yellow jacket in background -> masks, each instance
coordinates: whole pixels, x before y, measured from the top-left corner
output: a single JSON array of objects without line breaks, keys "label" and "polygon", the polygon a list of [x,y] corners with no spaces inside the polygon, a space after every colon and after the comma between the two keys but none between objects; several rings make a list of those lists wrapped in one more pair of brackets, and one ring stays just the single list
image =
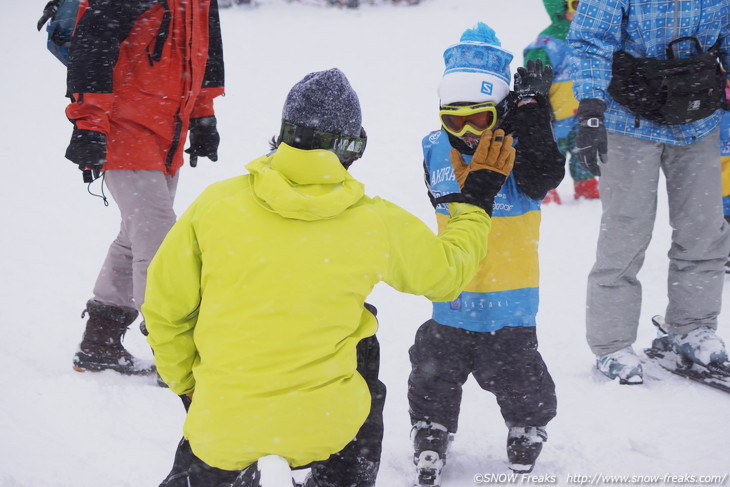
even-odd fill
[{"label": "yellow jacket in background", "polygon": [[195,201],[172,228],[149,267],[145,302],[142,308],[159,373],[175,394],[195,393],[183,430],[195,454],[210,466],[230,470],[242,469],[264,455],[277,454],[296,467],[327,458],[352,440],[369,412],[370,399],[367,386],[356,370],[356,343],[376,332],[376,319],[362,306],[375,284],[382,280],[401,292],[423,295],[435,301],[453,300],[471,279],[485,254],[490,219],[482,209],[466,204],[451,204],[452,218],[440,238],[414,216],[386,200],[364,196],[364,187],[342,167],[336,155],[324,150],[304,151],[281,144],[277,151],[247,164],[250,173],[211,185]]}]

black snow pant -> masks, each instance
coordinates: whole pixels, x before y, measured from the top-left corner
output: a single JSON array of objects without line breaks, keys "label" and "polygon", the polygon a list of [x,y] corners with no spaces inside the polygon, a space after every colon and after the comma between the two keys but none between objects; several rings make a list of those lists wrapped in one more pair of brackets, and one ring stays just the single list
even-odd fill
[{"label": "black snow pant", "polygon": [[[371,398],[371,408],[368,416],[354,439],[342,450],[324,461],[311,464],[311,473],[316,487],[374,487],[380,463],[384,427],[383,414],[386,392],[386,387],[379,379],[380,352],[379,343],[376,336],[363,339],[357,346],[357,369],[368,385]],[[375,307],[366,303],[366,308],[375,315]]]},{"label": "black snow pant", "polygon": [[532,327],[506,327],[494,332],[476,332],[442,325],[430,319],[418,329],[414,344],[409,351],[412,368],[408,383],[408,397],[412,425],[420,421],[439,423],[453,433],[457,432],[463,385],[471,373],[481,388],[495,395],[507,426],[545,426],[556,414],[555,385],[537,348],[536,328]]},{"label": "black snow pant", "polygon": [[201,460],[192,452],[189,442],[183,438],[179,444],[175,456],[173,467],[165,480],[161,483],[159,487],[230,487],[240,472],[220,469],[210,466]]},{"label": "black snow pant", "polygon": [[[386,393],[386,387],[379,379],[380,350],[377,338],[373,336],[361,340],[357,346],[357,369],[368,385],[371,396],[371,411],[353,440],[340,451],[326,460],[309,465],[314,485],[318,487],[373,487],[377,476],[382,449],[383,429],[383,411]],[[159,487],[229,487],[241,471],[222,470],[210,466],[194,455],[187,440],[183,439],[178,446],[172,470]],[[375,308],[366,303],[367,308],[376,315]]]}]

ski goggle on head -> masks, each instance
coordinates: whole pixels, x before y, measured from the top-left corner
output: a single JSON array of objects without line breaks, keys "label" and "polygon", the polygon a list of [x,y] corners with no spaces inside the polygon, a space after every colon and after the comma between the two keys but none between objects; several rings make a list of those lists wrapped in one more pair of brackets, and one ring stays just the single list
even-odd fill
[{"label": "ski goggle on head", "polygon": [[335,153],[343,164],[349,164],[362,157],[367,143],[367,136],[365,130],[361,127],[360,137],[352,137],[324,132],[299,126],[283,120],[279,137],[279,141],[296,148],[307,150],[320,149],[329,150]]},{"label": "ski goggle on head", "polygon": [[443,126],[445,130],[454,135],[460,137],[470,132],[476,135],[481,135],[484,131],[492,128],[496,125],[498,117],[496,104],[493,102],[485,102],[481,103],[466,105],[444,105],[440,107],[439,115]]},{"label": "ski goggle on head", "polygon": [[568,12],[573,12],[574,14],[577,10],[579,4],[579,0],[566,0],[566,8]]}]

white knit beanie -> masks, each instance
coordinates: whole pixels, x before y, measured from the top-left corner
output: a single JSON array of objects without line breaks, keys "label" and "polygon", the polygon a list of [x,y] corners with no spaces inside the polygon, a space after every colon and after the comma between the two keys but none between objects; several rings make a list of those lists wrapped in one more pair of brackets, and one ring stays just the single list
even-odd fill
[{"label": "white knit beanie", "polygon": [[457,102],[468,102],[479,103],[491,101],[499,102],[506,97],[509,92],[509,87],[511,75],[509,67],[513,55],[501,47],[501,43],[493,30],[483,22],[479,22],[473,29],[466,30],[462,35],[459,43],[451,46],[444,51],[444,59],[446,68],[438,89],[441,106]]}]

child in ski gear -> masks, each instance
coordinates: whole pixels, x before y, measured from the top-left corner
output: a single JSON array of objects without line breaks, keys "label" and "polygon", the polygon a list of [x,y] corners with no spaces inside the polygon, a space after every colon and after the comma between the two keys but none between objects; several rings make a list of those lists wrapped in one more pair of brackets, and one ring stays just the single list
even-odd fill
[{"label": "child in ski gear", "polygon": [[[367,384],[356,368],[358,344],[376,332],[376,318],[363,303],[377,282],[383,281],[400,291],[424,295],[434,300],[452,300],[472,277],[486,252],[493,198],[514,161],[502,158],[468,172],[464,187],[448,206],[453,218],[438,238],[422,221],[389,202],[364,195],[364,187],[345,169],[364,152],[366,141],[358,98],[342,71],[335,69],[308,74],[290,90],[285,103],[276,151],[246,164],[250,173],[212,185],[198,197],[169,232],[151,264],[143,311],[159,374],[177,395],[193,394],[175,466],[162,486],[207,487],[249,475],[259,457],[272,454],[284,457],[293,468],[328,459],[354,440],[372,406]],[[327,487],[346,485],[373,486],[375,479],[336,484],[319,477],[315,467],[308,485]],[[376,359],[361,356],[367,368]]]},{"label": "child in ski gear", "polygon": [[507,453],[511,468],[518,472],[530,472],[546,437],[545,426],[557,414],[554,383],[537,348],[536,323],[538,300],[538,246],[541,202],[548,190],[556,187],[564,177],[565,161],[552,135],[548,97],[552,77],[551,68],[537,61],[517,70],[513,92],[509,90],[511,53],[503,49],[493,30],[482,22],[464,32],[460,41],[444,51],[446,69],[439,86],[441,129],[426,136],[423,140],[425,178],[436,213],[439,229],[443,229],[454,216],[445,204],[461,185],[458,167],[478,163],[484,152],[482,145],[493,134],[506,134],[504,144],[511,145],[514,136],[516,155],[514,169],[495,199],[488,255],[480,264],[476,276],[456,298],[449,302],[433,302],[433,318],[420,326],[410,351],[411,370],[408,393],[418,485],[437,485],[451,439],[457,431],[463,384],[471,373],[482,388],[495,394],[508,430]]},{"label": "child in ski gear", "polygon": [[[553,131],[560,150],[565,156],[570,158],[569,167],[571,176],[574,182],[574,198],[597,199],[599,195],[597,178],[581,165],[574,154],[576,133],[578,129],[576,114],[578,103],[573,94],[569,59],[570,51],[566,39],[569,28],[580,0],[542,0],[552,24],[541,32],[535,41],[524,49],[524,62],[540,60],[546,65],[552,65],[554,78],[550,93],[550,102],[553,113]],[[550,190],[543,203],[555,202],[560,204],[561,200],[557,190]]]},{"label": "child in ski gear", "polygon": [[70,44],[66,91],[71,99],[65,113],[75,126],[65,156],[82,170],[85,180],[91,181],[104,172],[104,180],[121,212],[121,229],[110,247],[87,305],[88,319],[83,338],[73,362],[77,371],[114,370],[124,375],[154,373],[154,364],[136,359],[122,346],[122,338],[136,317],[143,301],[147,266],[175,219],[173,205],[186,136],[190,131],[190,161],[193,166],[198,156],[216,160],[219,139],[212,100],[223,93],[223,64],[217,0],[202,0],[154,2],[101,0],[94,2],[82,1],[77,25]]},{"label": "child in ski gear", "polygon": [[[665,66],[672,57],[688,63],[703,61],[701,55],[716,46],[721,63],[727,70],[730,60],[730,4],[723,0],[676,2],[669,0],[581,0],[567,38],[572,51],[574,96],[579,100],[577,145],[579,160],[600,178],[600,197],[603,208],[596,260],[587,281],[587,339],[599,370],[610,378],[627,383],[642,383],[642,368],[632,346],[636,338],[641,308],[642,290],[638,277],[651,236],[657,208],[657,188],[660,170],[666,176],[670,221],[673,229],[668,282],[668,304],[665,317],[670,340],[678,353],[701,366],[727,359],[724,344],[715,333],[722,297],[724,267],[730,248],[730,229],[722,215],[718,128],[722,111],[714,109],[696,120],[691,111],[720,101],[721,81],[699,98],[684,101],[672,98],[677,78],[667,79],[667,101],[649,106],[650,100],[644,96],[632,110],[614,99],[634,94],[636,83],[649,83],[662,70],[623,70],[626,61]],[[666,119],[647,119],[647,108],[658,108]],[[675,123],[676,117],[691,121]]]}]

